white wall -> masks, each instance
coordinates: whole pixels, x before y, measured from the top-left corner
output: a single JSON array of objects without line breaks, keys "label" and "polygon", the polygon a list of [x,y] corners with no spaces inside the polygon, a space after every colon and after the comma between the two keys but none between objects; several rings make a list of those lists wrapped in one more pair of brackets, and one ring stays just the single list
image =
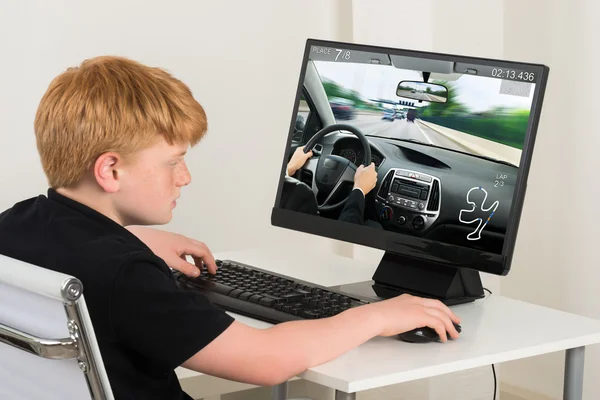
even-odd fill
[{"label": "white wall", "polygon": [[[596,287],[600,277],[597,249],[600,233],[592,211],[600,192],[597,182],[597,171],[600,166],[597,154],[600,142],[595,125],[598,106],[598,101],[592,89],[600,60],[596,39],[600,33],[597,21],[600,9],[593,1],[530,1],[506,0],[504,8],[505,16],[505,56],[518,59],[525,58],[550,65],[550,73],[530,176],[528,189],[514,262],[514,270],[502,281],[501,290],[503,295],[598,319],[600,315]],[[506,383],[556,399],[562,399],[564,352],[503,364],[502,379]],[[592,346],[586,350],[586,373],[584,383],[584,399],[597,399],[600,395],[600,346]]]},{"label": "white wall", "polygon": [[184,189],[173,220],[167,227],[206,242],[213,251],[254,246],[275,241],[296,242],[327,249],[335,242],[270,226],[270,213],[275,197],[305,41],[309,36],[336,40],[347,31],[347,25],[340,24],[339,1],[321,1],[283,2],[275,0],[243,1],[148,1],[144,0],[124,1],[83,2],[75,0],[0,2],[0,132],[0,211],[20,200],[46,192],[47,187],[35,146],[33,121],[38,102],[53,77],[86,58],[104,54],[123,55],[151,65],[164,67],[188,84],[208,113],[209,132],[203,141],[188,154],[188,164],[193,177],[192,184]]}]

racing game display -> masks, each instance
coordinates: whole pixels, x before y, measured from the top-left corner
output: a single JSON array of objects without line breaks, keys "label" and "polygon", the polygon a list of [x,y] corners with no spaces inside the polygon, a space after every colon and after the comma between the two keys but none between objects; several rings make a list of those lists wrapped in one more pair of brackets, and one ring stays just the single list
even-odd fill
[{"label": "racing game display", "polygon": [[[312,46],[305,65],[292,139],[286,153],[290,166],[284,179],[283,192],[279,207],[320,216],[324,218],[363,225],[368,229],[380,229],[501,254],[523,148],[528,130],[537,77],[531,71],[429,58],[422,58],[347,49]],[[377,177],[374,187],[365,186],[368,172]]]}]

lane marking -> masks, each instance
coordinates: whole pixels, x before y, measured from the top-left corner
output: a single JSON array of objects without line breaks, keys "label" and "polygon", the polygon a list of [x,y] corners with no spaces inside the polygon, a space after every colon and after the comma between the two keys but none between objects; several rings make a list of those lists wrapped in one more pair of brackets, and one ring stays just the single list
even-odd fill
[{"label": "lane marking", "polygon": [[[379,133],[389,129],[389,128],[393,126],[393,124],[392,126],[391,124],[387,126],[374,132],[370,133],[369,134],[374,136]],[[393,120],[392,122],[394,122]]]},{"label": "lane marking", "polygon": [[418,124],[416,120],[415,123],[415,124],[422,134],[426,139],[429,143],[433,145],[434,143],[423,130]]}]

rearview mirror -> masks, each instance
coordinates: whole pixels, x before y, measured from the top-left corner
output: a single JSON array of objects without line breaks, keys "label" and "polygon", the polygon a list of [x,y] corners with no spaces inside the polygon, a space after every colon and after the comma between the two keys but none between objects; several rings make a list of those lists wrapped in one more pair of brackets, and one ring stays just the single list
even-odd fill
[{"label": "rearview mirror", "polygon": [[448,100],[448,91],[446,87],[442,85],[430,83],[426,83],[417,81],[401,81],[398,85],[396,94],[401,97],[429,102],[444,103]]}]

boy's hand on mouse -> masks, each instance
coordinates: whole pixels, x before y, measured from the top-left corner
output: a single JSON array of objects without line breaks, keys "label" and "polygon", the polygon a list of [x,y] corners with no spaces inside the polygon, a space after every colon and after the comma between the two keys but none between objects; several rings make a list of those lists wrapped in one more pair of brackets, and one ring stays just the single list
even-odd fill
[{"label": "boy's hand on mouse", "polygon": [[372,307],[379,317],[383,328],[380,336],[391,336],[406,332],[421,327],[429,327],[434,329],[444,343],[447,339],[446,331],[454,339],[458,338],[459,334],[454,326],[452,322],[460,325],[460,319],[445,305],[441,301],[404,294],[393,298],[370,304],[364,307]]},{"label": "boy's hand on mouse", "polygon": [[[158,257],[162,258],[169,267],[179,271],[188,276],[195,277],[199,275],[203,262],[209,273],[216,274],[217,268],[214,257],[211,252],[205,244],[196,240],[187,237],[183,235],[157,229],[138,226],[128,226],[127,229],[135,235],[151,249]],[[193,258],[195,265],[185,260],[188,255]]]}]

